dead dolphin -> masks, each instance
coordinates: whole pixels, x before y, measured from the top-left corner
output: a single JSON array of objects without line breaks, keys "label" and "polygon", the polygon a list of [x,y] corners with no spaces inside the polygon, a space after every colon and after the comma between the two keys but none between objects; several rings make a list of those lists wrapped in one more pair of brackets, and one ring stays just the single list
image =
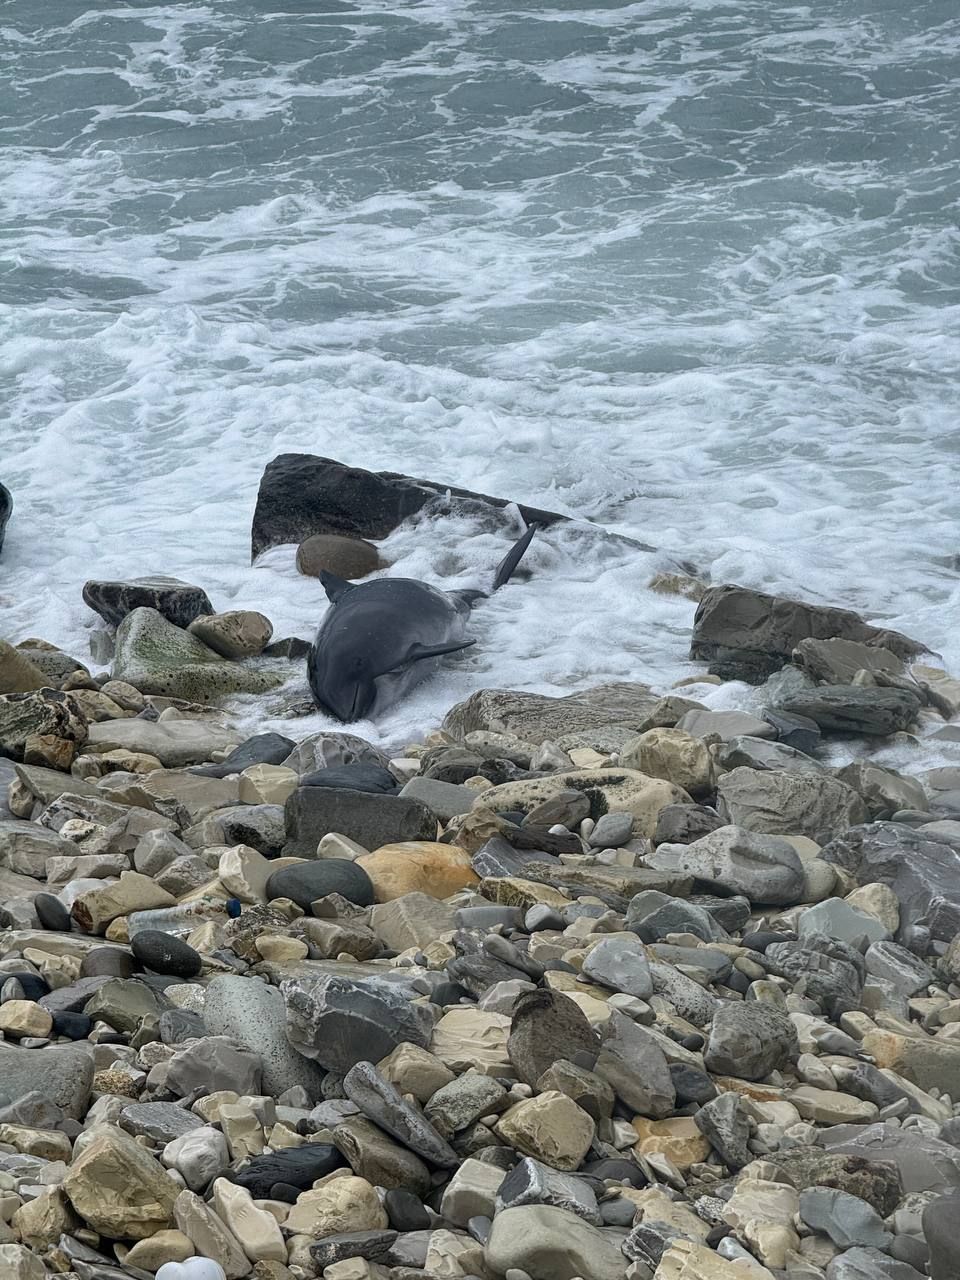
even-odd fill
[{"label": "dead dolphin", "polygon": [[316,705],[343,723],[376,718],[434,670],[440,657],[472,646],[477,641],[464,638],[470,610],[476,602],[486,598],[509,580],[536,532],[536,523],[530,525],[498,567],[490,594],[475,590],[444,592],[422,582],[405,578],[385,578],[354,584],[325,571],[318,574],[331,605],[323,619],[307,658],[308,681]]}]

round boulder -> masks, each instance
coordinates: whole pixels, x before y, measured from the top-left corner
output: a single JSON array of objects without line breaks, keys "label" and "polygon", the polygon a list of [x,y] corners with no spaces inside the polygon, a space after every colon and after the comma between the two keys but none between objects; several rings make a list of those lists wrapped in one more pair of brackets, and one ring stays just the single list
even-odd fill
[{"label": "round boulder", "polygon": [[344,859],[322,859],[317,861],[307,861],[282,868],[271,875],[266,883],[266,895],[268,902],[278,898],[289,898],[307,912],[314,900],[336,893],[358,906],[371,906],[375,900],[374,886],[368,873],[355,862]]},{"label": "round boulder", "polygon": [[134,956],[147,968],[161,974],[187,979],[197,976],[201,972],[202,960],[198,952],[182,939],[158,930],[143,930],[132,937],[130,945]]},{"label": "round boulder", "polygon": [[384,903],[418,891],[436,899],[445,899],[463,888],[478,885],[479,878],[473,869],[470,854],[457,846],[425,841],[411,841],[386,845],[357,859],[354,865],[363,869],[372,883],[377,903]]},{"label": "round boulder", "polygon": [[350,581],[363,578],[384,566],[376,546],[362,539],[335,535],[319,534],[308,538],[298,546],[296,565],[299,572],[305,576],[318,577],[324,570]]}]

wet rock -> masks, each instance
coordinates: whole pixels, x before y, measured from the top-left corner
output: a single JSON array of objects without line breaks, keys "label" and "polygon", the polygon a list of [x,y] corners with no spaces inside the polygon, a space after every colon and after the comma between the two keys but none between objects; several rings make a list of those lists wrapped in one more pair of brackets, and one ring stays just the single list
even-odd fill
[{"label": "wet rock", "polygon": [[142,607],[153,609],[174,626],[185,628],[200,615],[213,613],[213,607],[206,593],[200,588],[175,578],[158,575],[124,581],[118,580],[88,580],[84,586],[82,594],[84,602],[110,625],[119,625],[130,612]]},{"label": "wet rock", "polygon": [[117,631],[113,676],[128,682],[143,693],[179,698],[198,703],[207,703],[231,694],[263,692],[276,687],[283,679],[275,672],[248,667],[224,659],[189,633],[171,624],[154,608],[137,608],[125,616]]},{"label": "wet rock", "polygon": [[262,614],[254,611],[231,611],[223,613],[212,613],[200,615],[190,622],[187,630],[210,649],[221,656],[233,661],[259,655],[270,641],[273,629],[269,619]]},{"label": "wet rock", "polygon": [[698,607],[694,621],[690,657],[710,661],[725,651],[765,655],[786,662],[803,640],[838,638],[882,646],[902,658],[910,658],[923,650],[921,645],[898,633],[871,627],[851,611],[827,606],[809,604],[732,585],[708,588]]},{"label": "wet rock", "polygon": [[916,779],[909,778],[891,769],[886,769],[864,761],[857,761],[838,771],[836,776],[855,790],[863,799],[870,821],[888,819],[901,810],[925,811],[929,807],[927,798],[922,786]]},{"label": "wet rock", "polygon": [[475,730],[512,735],[524,742],[539,745],[572,734],[609,740],[613,749],[618,749],[631,737],[636,735],[659,700],[645,685],[623,682],[602,685],[561,698],[552,698],[525,692],[487,689],[479,691],[449,711],[442,727],[459,741]]},{"label": "wet rock", "polygon": [[909,729],[916,720],[921,706],[920,698],[908,690],[899,688],[873,687],[851,685],[822,685],[803,693],[790,694],[778,704],[783,710],[811,718],[824,731],[883,736]]},{"label": "wet rock", "polygon": [[281,988],[287,1007],[287,1035],[293,1047],[328,1070],[344,1074],[359,1061],[379,1061],[404,1040],[426,1049],[431,1037],[432,1015],[425,1007],[411,1003],[403,989],[374,978],[358,981],[326,975],[316,978],[295,978],[284,981]]},{"label": "wet rock", "polygon": [[[2,551],[5,532],[10,517],[13,509],[13,498],[8,488],[0,482],[0,551]],[[29,1280],[25,1273],[24,1280]]]},{"label": "wet rock", "polygon": [[592,1069],[599,1050],[596,1035],[579,1007],[565,995],[544,989],[539,989],[520,997],[514,1007],[507,1044],[507,1053],[519,1079],[532,1086],[556,1060],[566,1058]]},{"label": "wet rock", "polygon": [[748,1080],[759,1080],[793,1062],[800,1053],[796,1030],[788,1017],[773,1007],[754,1002],[749,1003],[720,1005],[714,1016],[705,1053],[705,1063],[712,1073]]},{"label": "wet rock", "polygon": [[297,571],[306,576],[319,577],[322,572],[328,572],[349,581],[355,581],[375,572],[384,566],[378,550],[372,543],[358,537],[346,537],[333,534],[313,534],[300,543],[296,557]]},{"label": "wet rock", "polygon": [[776,742],[748,736],[737,736],[719,748],[716,757],[718,766],[726,772],[742,767],[758,770],[779,770],[798,773],[808,773],[816,776],[825,774],[825,767],[809,755],[782,742]]},{"label": "wet rock", "polygon": [[632,814],[634,821],[634,831],[639,835],[653,835],[660,809],[669,804],[686,802],[689,798],[683,790],[662,779],[653,779],[635,770],[594,769],[573,771],[504,784],[483,792],[476,803],[480,806],[493,808],[500,812],[527,811],[559,792],[569,789],[579,790],[591,800],[591,815],[595,818],[606,812],[622,812]]},{"label": "wet rock", "polygon": [[831,1260],[826,1267],[826,1280],[924,1280],[923,1274],[907,1263],[898,1260],[876,1249],[856,1247],[846,1251]]},{"label": "wet rock", "polygon": [[792,845],[771,835],[759,834],[729,824],[689,845],[660,845],[647,861],[655,869],[693,876],[698,881],[727,892],[740,893],[754,903],[788,904],[799,901],[803,887],[803,868],[798,855]]},{"label": "wet rock", "polygon": [[355,763],[340,765],[332,765],[300,775],[299,785],[306,787],[322,787],[375,794],[396,794],[399,790],[399,784],[393,774],[388,769],[370,762],[360,761]]}]

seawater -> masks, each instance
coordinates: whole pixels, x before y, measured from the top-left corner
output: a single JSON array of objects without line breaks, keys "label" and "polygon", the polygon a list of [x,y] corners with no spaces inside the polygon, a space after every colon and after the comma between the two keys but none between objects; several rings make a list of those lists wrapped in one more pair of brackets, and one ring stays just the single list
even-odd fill
[{"label": "seawater", "polygon": [[[922,639],[960,671],[957,382],[960,371],[960,16],[954,3],[747,0],[521,5],[484,0],[278,0],[120,5],[18,0],[0,7],[0,474],[17,503],[0,566],[0,631],[14,641],[38,634],[86,658],[93,617],[79,596],[85,577],[167,572],[204,585],[218,608],[262,608],[281,634],[311,635],[326,605],[319,584],[296,575],[290,546],[249,565],[249,529],[260,473],[273,455],[298,450],[466,486],[592,519],[657,548],[639,555],[546,532],[529,555],[532,576],[475,611],[477,646],[371,734],[397,741],[433,723],[452,701],[485,684],[564,692],[604,679],[641,679],[662,687],[695,669],[685,660],[693,604],[649,591],[652,574],[683,559],[707,577],[849,606]],[[399,531],[386,547],[393,569],[446,586],[483,585],[508,540],[457,518]]]}]

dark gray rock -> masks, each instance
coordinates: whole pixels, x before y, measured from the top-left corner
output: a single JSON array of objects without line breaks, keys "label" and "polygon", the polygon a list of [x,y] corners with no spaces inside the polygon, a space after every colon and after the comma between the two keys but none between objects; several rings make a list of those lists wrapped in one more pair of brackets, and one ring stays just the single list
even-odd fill
[{"label": "dark gray rock", "polygon": [[765,654],[785,662],[804,638],[829,639],[835,637],[883,646],[901,658],[909,658],[923,651],[923,646],[901,634],[872,627],[851,611],[827,606],[809,604],[732,585],[708,588],[699,603],[694,620],[690,654],[691,658],[711,660],[722,650]]},{"label": "dark gray rock", "polygon": [[203,1037],[206,1033],[205,1025],[201,1015],[192,1011],[174,1008],[162,1011],[159,1018],[159,1029],[160,1039],[163,1044],[172,1045]]},{"label": "dark gray rock", "polygon": [[83,1119],[89,1106],[94,1070],[93,1054],[89,1045],[53,1045],[37,1049],[24,1049],[0,1045],[0,1098],[4,1106],[15,1102],[36,1091],[72,1118]]},{"label": "dark gray rock", "polygon": [[626,918],[626,929],[636,933],[645,943],[653,943],[673,933],[687,932],[707,942],[721,940],[727,937],[726,932],[706,909],[685,899],[672,897],[654,890],[647,890],[634,896],[629,903]]},{"label": "dark gray rock", "polygon": [[44,892],[36,895],[34,899],[34,907],[39,921],[44,929],[60,932],[69,932],[72,926],[72,922],[70,914],[64,903],[55,894]]},{"label": "dark gray rock", "polygon": [[331,831],[339,832],[370,850],[392,843],[435,839],[437,827],[435,813],[420,801],[387,794],[380,794],[315,785],[299,787],[288,799],[285,806],[286,838],[283,855],[315,858],[319,840]]},{"label": "dark gray rock", "polygon": [[281,988],[287,1007],[287,1035],[294,1049],[331,1071],[345,1075],[358,1061],[379,1061],[405,1040],[426,1048],[432,1034],[433,1014],[426,1007],[412,1003],[406,990],[374,977],[358,981],[327,975],[316,978],[295,978],[284,981]]},{"label": "dark gray rock", "polygon": [[158,930],[143,930],[133,935],[130,945],[132,953],[143,966],[156,972],[189,980],[201,972],[202,958],[198,952],[181,938]]},{"label": "dark gray rock", "polygon": [[451,1168],[459,1165],[461,1159],[427,1118],[404,1100],[398,1090],[382,1076],[371,1061],[363,1061],[356,1064],[344,1077],[343,1087],[347,1096],[365,1116],[425,1160],[442,1168]]},{"label": "dark gray rock", "polygon": [[496,1202],[497,1213],[507,1208],[534,1204],[549,1205],[573,1213],[596,1226],[602,1225],[595,1191],[586,1179],[557,1171],[532,1158],[524,1157],[506,1175],[498,1190]]},{"label": "dark gray rock", "polygon": [[853,827],[829,843],[821,852],[823,859],[849,871],[860,884],[879,882],[889,885],[897,896],[900,907],[900,928],[897,936],[901,943],[912,926],[923,923],[935,941],[950,942],[960,931],[960,850],[939,840],[931,839],[922,831],[903,824],[879,822]]},{"label": "dark gray rock", "polygon": [[822,736],[818,725],[808,717],[786,712],[778,708],[766,707],[760,716],[776,730],[778,742],[812,756],[821,744]]},{"label": "dark gray rock", "polygon": [[474,1071],[468,1071],[438,1089],[428,1100],[423,1113],[441,1136],[446,1139],[468,1128],[485,1115],[496,1114],[506,1109],[511,1100],[507,1092],[496,1079]]},{"label": "dark gray rock", "polygon": [[307,912],[312,902],[334,893],[359,906],[371,906],[375,899],[373,884],[363,868],[346,859],[322,859],[317,861],[300,863],[285,867],[271,874],[266,884],[266,894],[268,901],[278,898],[289,898]]},{"label": "dark gray rock", "polygon": [[621,1101],[640,1115],[660,1119],[671,1114],[675,1104],[675,1091],[669,1068],[661,1048],[649,1033],[619,1012],[613,1012],[601,1028],[602,1044],[594,1069],[596,1073],[608,1083]]},{"label": "dark gray rock", "polygon": [[0,482],[0,551],[2,551],[6,527],[13,509],[13,501],[12,496],[8,488]]},{"label": "dark gray rock", "polygon": [[[413,515],[428,508],[431,513],[459,510],[480,516],[491,527],[512,528],[511,517],[502,514],[511,501],[395,473],[370,471],[348,467],[334,460],[307,454],[280,454],[266,465],[260,484],[251,532],[251,561],[255,560],[266,548],[292,542],[298,545],[314,534],[332,534],[378,542]],[[568,516],[520,504],[519,510],[526,524],[535,521],[544,525],[568,521]],[[590,530],[589,522],[578,522],[578,527]],[[643,546],[628,539],[622,539],[627,545]],[[611,537],[599,528],[598,535]]]},{"label": "dark gray rock", "polygon": [[838,939],[831,939],[821,934],[810,934],[794,942],[786,941],[768,945],[764,953],[768,968],[777,975],[791,979],[798,991],[817,1001],[828,1015],[834,1018],[859,1007],[864,975],[862,959],[857,951]]},{"label": "dark gray rock", "polygon": [[862,735],[886,736],[910,728],[916,720],[921,706],[920,698],[907,689],[850,685],[823,685],[804,693],[791,694],[779,703],[783,710],[805,716],[815,721],[821,730]]},{"label": "dark gray rock", "polygon": [[214,609],[206,593],[200,588],[173,578],[158,575],[125,581],[111,580],[90,580],[85,583],[82,594],[84,602],[109,624],[117,625],[133,610],[143,607],[154,609],[175,626],[185,628],[199,616],[213,613]]},{"label": "dark gray rock", "polygon": [[862,1199],[839,1189],[818,1186],[805,1189],[800,1193],[799,1206],[800,1217],[807,1226],[826,1235],[841,1249],[861,1246],[883,1250],[889,1246],[892,1236],[884,1228],[883,1221],[874,1208]]},{"label": "dark gray rock", "polygon": [[774,1007],[757,1002],[720,1004],[715,1012],[704,1057],[705,1064],[712,1073],[750,1080],[761,1080],[773,1071],[785,1067],[799,1056],[799,1045],[796,1031],[788,1016]]},{"label": "dark gray rock", "polygon": [[390,760],[380,750],[359,736],[341,731],[321,731],[302,739],[282,763],[302,776],[326,768],[351,765],[357,763],[368,763],[387,768]]},{"label": "dark gray rock", "polygon": [[820,774],[824,772],[824,766],[807,754],[783,743],[750,736],[738,736],[721,745],[717,753],[717,763],[723,769],[728,771],[740,767],[762,770],[776,769],[794,772]]},{"label": "dark gray rock", "polygon": [[270,1198],[273,1187],[279,1182],[301,1190],[311,1189],[313,1184],[344,1164],[343,1157],[334,1145],[326,1143],[309,1143],[296,1148],[289,1148],[253,1157],[243,1168],[226,1170],[223,1175],[249,1191],[254,1199]]},{"label": "dark gray rock", "polygon": [[425,1209],[421,1200],[410,1192],[400,1189],[391,1189],[385,1193],[383,1202],[391,1227],[398,1232],[423,1231],[431,1228],[432,1219]]},{"label": "dark gray rock", "polygon": [[65,1011],[53,1014],[52,1036],[77,1041],[83,1041],[87,1039],[94,1026],[93,1020],[82,1013]]},{"label": "dark gray rock", "polygon": [[185,1108],[172,1103],[152,1102],[131,1104],[122,1110],[119,1117],[119,1126],[134,1136],[143,1135],[158,1143],[166,1144],[188,1132],[204,1125],[203,1119]]},{"label": "dark gray rock", "polygon": [[286,839],[285,813],[283,806],[264,804],[260,805],[240,805],[216,811],[186,833],[186,839],[197,847],[213,845],[235,846],[244,843],[267,857],[273,857],[280,853]]},{"label": "dark gray rock", "polygon": [[670,804],[659,810],[653,841],[655,846],[666,843],[690,844],[724,825],[724,821],[714,810],[694,804]]},{"label": "dark gray rock", "polygon": [[716,1086],[709,1075],[697,1067],[684,1063],[671,1063],[669,1068],[675,1089],[678,1107],[693,1102],[697,1103],[701,1107],[718,1096]]},{"label": "dark gray rock", "polygon": [[399,789],[399,782],[388,769],[370,762],[358,762],[354,764],[329,766],[303,774],[300,779],[300,787],[324,787],[333,789],[357,791],[374,794],[395,794]]},{"label": "dark gray rock", "polygon": [[556,1060],[563,1058],[592,1070],[599,1051],[597,1038],[586,1017],[575,1003],[562,994],[543,988],[521,995],[514,1007],[507,1047],[508,1056],[520,1080],[532,1086]]},{"label": "dark gray rock", "polygon": [[373,1262],[385,1262],[397,1237],[397,1231],[384,1229],[331,1235],[309,1246],[309,1253],[319,1271],[342,1260],[361,1258]]},{"label": "dark gray rock", "polygon": [[880,1109],[907,1100],[906,1115],[918,1111],[918,1105],[915,1100],[872,1063],[860,1062],[854,1067],[841,1070],[836,1077],[839,1087],[846,1093],[872,1103]]},{"label": "dark gray rock", "polygon": [[[754,1157],[748,1146],[751,1133],[749,1120],[742,1099],[734,1091],[722,1092],[701,1106],[694,1116],[695,1123],[728,1168],[737,1171],[750,1162]],[[676,1075],[671,1071],[676,1084]]]},{"label": "dark gray rock", "polygon": [[333,1140],[356,1175],[365,1178],[374,1185],[385,1189],[403,1188],[421,1196],[428,1194],[431,1184],[431,1176],[427,1165],[413,1152],[397,1143],[378,1127],[362,1116],[349,1116],[333,1130]]},{"label": "dark gray rock", "polygon": [[237,747],[220,763],[195,767],[190,771],[198,775],[218,778],[222,778],[239,773],[250,766],[261,763],[279,765],[284,763],[297,744],[279,733],[269,732],[251,737]]}]

